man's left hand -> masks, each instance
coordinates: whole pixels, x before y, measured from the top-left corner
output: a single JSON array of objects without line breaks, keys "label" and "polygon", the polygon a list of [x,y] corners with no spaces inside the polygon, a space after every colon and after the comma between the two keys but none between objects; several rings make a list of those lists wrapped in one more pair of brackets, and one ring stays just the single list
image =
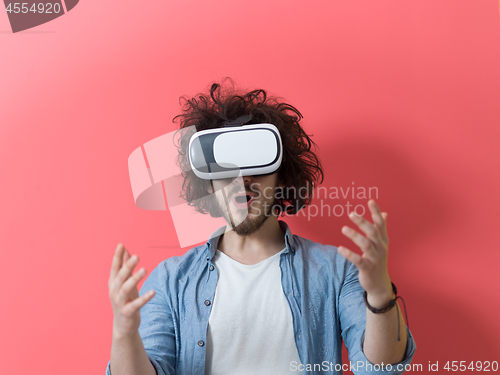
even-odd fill
[{"label": "man's left hand", "polygon": [[342,246],[338,246],[339,253],[345,257],[357,267],[359,271],[359,282],[368,295],[368,303],[375,308],[382,308],[386,306],[394,296],[387,266],[388,254],[388,246],[389,240],[387,234],[387,227],[386,225],[387,213],[382,213],[373,199],[368,201],[368,206],[372,214],[373,224],[367,220],[353,212],[348,216],[366,236],[347,226],[342,227],[342,233],[352,240],[362,251],[361,256]]}]

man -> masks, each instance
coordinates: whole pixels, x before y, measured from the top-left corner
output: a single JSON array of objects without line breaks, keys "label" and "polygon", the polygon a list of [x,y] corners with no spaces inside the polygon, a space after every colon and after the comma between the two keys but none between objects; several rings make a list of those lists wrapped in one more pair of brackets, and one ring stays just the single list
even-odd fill
[{"label": "man", "polygon": [[[138,293],[137,284],[145,274],[144,268],[131,274],[138,260],[119,244],[114,257],[109,282],[110,297],[114,313],[111,357],[106,373],[115,375],[220,374],[340,374],[348,369],[357,374],[400,374],[411,360],[417,346],[405,324],[387,268],[388,241],[386,223],[387,213],[381,213],[374,200],[368,202],[373,224],[360,216],[350,215],[351,220],[365,236],[352,228],[344,227],[341,231],[361,249],[361,256],[345,248],[319,244],[292,234],[286,223],[277,219],[280,214],[294,214],[311,202],[313,188],[324,179],[320,162],[312,150],[313,142],[298,123],[303,116],[293,107],[268,96],[264,90],[256,90],[245,94],[221,93],[221,85],[213,84],[209,96],[204,95],[188,100],[181,117],[181,129],[195,125],[197,131],[219,128],[242,116],[249,116],[252,124],[269,123],[276,126],[282,138],[283,160],[279,169],[271,174],[251,175],[236,179],[201,180],[190,170],[186,153],[189,137],[182,137],[179,149],[179,163],[184,173],[183,197],[200,212],[227,219],[227,226],[215,232],[205,244],[195,247],[182,256],[170,258],[160,263],[151,273]],[[351,364],[341,364],[342,340],[348,349]]]}]

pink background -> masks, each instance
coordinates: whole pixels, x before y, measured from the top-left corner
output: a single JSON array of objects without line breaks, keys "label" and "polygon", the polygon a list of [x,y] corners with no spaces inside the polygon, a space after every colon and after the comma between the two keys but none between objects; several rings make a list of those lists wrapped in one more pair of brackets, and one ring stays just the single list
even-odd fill
[{"label": "pink background", "polygon": [[[298,108],[304,116],[303,126],[318,144],[325,167],[325,187],[378,186],[380,207],[389,213],[390,274],[407,304],[410,327],[419,346],[413,363],[457,361],[500,361],[499,242],[500,29],[498,0],[460,0],[194,1],[112,2],[81,1],[70,13],[40,27],[12,35],[6,13],[0,11],[0,136],[1,182],[0,237],[1,245],[0,282],[2,286],[0,330],[0,374],[103,374],[111,353],[112,312],[107,285],[112,256],[119,241],[139,256],[148,273],[162,260],[187,251],[179,248],[169,212],[141,210],[134,205],[126,163],[130,153],[145,142],[175,129],[171,119],[180,111],[178,97],[195,94],[228,75],[242,88],[265,88]],[[294,233],[319,242],[352,247],[339,230],[349,219],[332,217],[286,219]]]}]

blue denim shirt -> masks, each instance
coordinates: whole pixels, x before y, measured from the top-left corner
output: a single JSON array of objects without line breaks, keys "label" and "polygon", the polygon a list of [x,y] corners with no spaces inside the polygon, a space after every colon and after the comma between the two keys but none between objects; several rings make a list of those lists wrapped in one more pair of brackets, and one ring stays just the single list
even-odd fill
[{"label": "blue denim shirt", "polygon": [[[280,256],[280,263],[282,288],[292,314],[295,341],[301,364],[291,364],[291,369],[299,374],[341,374],[348,369],[357,374],[369,375],[384,374],[402,374],[405,365],[410,363],[417,347],[409,329],[405,359],[390,370],[372,365],[365,356],[362,349],[366,318],[366,309],[363,299],[363,290],[358,280],[358,269],[340,254],[334,246],[320,244],[292,234],[287,223],[278,221],[285,234],[286,249]],[[140,309],[141,319],[139,330],[146,352],[158,375],[200,375],[205,373],[206,340],[209,318],[218,280],[216,268],[212,262],[220,236],[225,231],[223,227],[213,233],[207,243],[191,249],[183,255],[169,258],[163,261],[152,271],[141,287],[139,296],[154,288],[156,295]],[[342,339],[348,350],[350,363],[342,363]],[[109,361],[106,374],[111,375]]]}]

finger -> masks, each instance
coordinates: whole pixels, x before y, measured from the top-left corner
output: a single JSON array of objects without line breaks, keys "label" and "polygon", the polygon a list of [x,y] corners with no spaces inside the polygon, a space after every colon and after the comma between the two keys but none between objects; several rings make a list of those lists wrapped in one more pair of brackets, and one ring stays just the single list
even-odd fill
[{"label": "finger", "polygon": [[372,243],[369,239],[362,235],[358,232],[347,226],[343,226],[345,227],[342,227],[342,233],[352,240],[359,247],[364,254],[368,253],[372,250],[374,250],[373,241]]},{"label": "finger", "polygon": [[114,280],[111,289],[113,294],[115,291],[119,291],[124,282],[129,278],[132,273],[133,269],[137,263],[138,263],[139,259],[137,255],[134,255],[125,262],[116,276]]},{"label": "finger", "polygon": [[117,247],[113,258],[112,263],[110,274],[110,282],[112,282],[116,276],[122,265],[122,259],[124,247],[120,242]]},{"label": "finger", "polygon": [[383,242],[379,232],[371,223],[362,217],[353,212],[349,216],[350,218],[369,239],[374,242],[377,247],[383,244]]},{"label": "finger", "polygon": [[125,305],[122,310],[122,314],[128,317],[130,317],[149,301],[155,295],[155,291],[154,290],[150,290],[150,291],[130,302]]},{"label": "finger", "polygon": [[132,298],[130,296],[132,291],[135,289],[137,293],[137,285],[144,276],[145,276],[146,272],[145,268],[141,268],[140,270],[126,280],[121,287],[118,294],[118,301],[122,304],[124,304]]},{"label": "finger", "polygon": [[383,239],[385,242],[388,247],[389,241],[389,240],[387,232],[387,218],[388,214],[387,212],[383,212],[382,215],[384,219],[384,235]]},{"label": "finger", "polygon": [[363,263],[363,258],[357,254],[346,248],[342,246],[338,246],[338,252],[357,267],[359,268],[362,267]]},{"label": "finger", "polygon": [[382,239],[386,242],[387,242],[387,228],[386,221],[387,213],[382,213],[377,203],[372,199],[369,202],[370,209],[372,214],[372,218],[376,227],[381,235]]},{"label": "finger", "polygon": [[372,216],[372,218],[374,222],[378,227],[383,228],[385,223],[380,210],[376,202],[372,199],[368,201],[368,203]]},{"label": "finger", "polygon": [[130,257],[131,257],[127,249],[125,248],[123,253],[122,264],[125,264]]},{"label": "finger", "polygon": [[384,242],[388,242],[387,239],[387,231],[385,219],[378,205],[375,201],[376,200],[371,199],[368,203],[372,216],[373,221],[377,230],[379,231],[381,237]]}]

